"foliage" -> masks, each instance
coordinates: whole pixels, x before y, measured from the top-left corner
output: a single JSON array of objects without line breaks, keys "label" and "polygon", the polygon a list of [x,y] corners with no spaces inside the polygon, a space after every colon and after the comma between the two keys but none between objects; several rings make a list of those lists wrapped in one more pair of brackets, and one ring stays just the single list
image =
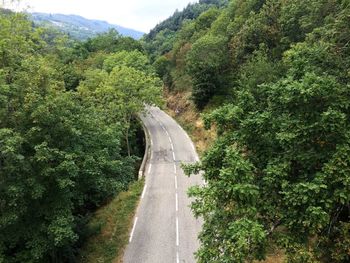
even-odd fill
[{"label": "foliage", "polygon": [[[191,78],[185,83],[192,93],[192,98],[199,110],[207,106],[204,120],[207,127],[214,125],[218,133],[218,139],[199,164],[186,167],[188,174],[203,171],[207,184],[190,190],[190,194],[195,200],[192,206],[195,215],[204,217],[204,228],[200,235],[201,247],[197,254],[198,262],[250,262],[263,259],[272,245],[285,250],[287,262],[348,262],[350,258],[349,249],[350,195],[348,166],[349,162],[349,61],[349,2],[332,0],[316,1],[243,1],[231,1],[227,8],[205,12],[193,21],[184,23],[176,33],[173,48],[165,57],[170,61],[166,74],[173,77],[172,89],[181,89],[179,79]],[[217,109],[208,107],[217,96],[224,96],[224,102]],[[209,12],[219,12],[211,17]]]},{"label": "foliage", "polygon": [[108,204],[102,207],[96,211],[96,214],[89,223],[88,227],[92,233],[96,232],[96,229],[100,229],[100,233],[92,235],[83,247],[79,257],[77,261],[85,263],[106,262],[119,262],[128,243],[131,224],[133,222],[134,214],[138,204],[138,202],[144,186],[144,180],[139,180],[139,181],[132,183],[127,191],[122,192]]},{"label": "foliage", "polygon": [[197,107],[202,109],[208,102],[215,93],[219,93],[218,88],[219,90],[223,78],[222,73],[228,63],[226,55],[226,38],[209,35],[206,35],[196,41],[187,57],[187,66],[189,75],[191,75],[193,80],[193,89],[192,93],[193,99]]},{"label": "foliage", "polygon": [[103,51],[109,53],[116,52],[124,50],[130,51],[137,50],[142,51],[141,44],[137,41],[129,37],[123,37],[114,29],[110,29],[108,32],[99,34],[96,37],[88,39],[85,43],[85,48],[90,52]]},{"label": "foliage", "polygon": [[[348,233],[342,236],[338,234],[349,220],[348,209],[350,192],[348,164],[349,124],[347,120],[349,115],[349,87],[339,84],[333,77],[327,76],[320,77],[313,73],[307,73],[300,79],[296,80],[289,76],[271,85],[261,85],[258,94],[249,94],[248,90],[244,91],[237,100],[242,103],[236,106],[228,105],[215,111],[206,118],[207,123],[215,122],[222,134],[220,139],[206,155],[200,167],[194,167],[192,171],[203,169],[209,186],[192,190],[192,195],[198,198],[193,205],[194,211],[205,218],[204,228],[201,235],[202,247],[197,254],[201,262],[215,261],[226,262],[233,260],[240,262],[245,260],[262,258],[266,249],[266,240],[267,236],[290,253],[290,262],[310,262],[299,258],[298,253],[308,252],[311,258],[317,259],[326,258],[333,262],[344,262],[350,258],[347,251],[339,249],[335,253],[334,249],[348,239]],[[242,248],[241,242],[233,237],[243,237],[244,226],[231,228],[226,226],[240,224],[241,220],[255,223],[260,234],[255,233],[252,226],[250,236],[242,243],[250,246],[246,250]],[[264,103],[249,103],[246,98],[264,98]],[[338,236],[338,245],[331,245],[332,236]],[[316,235],[319,240],[319,245],[312,240]],[[211,250],[212,246],[217,248],[217,252]],[[318,249],[320,243],[324,250]],[[236,248],[240,253],[236,254]]]},{"label": "foliage", "polygon": [[149,62],[148,57],[141,52],[137,50],[136,50],[129,52],[124,50],[119,52],[118,52],[111,55],[106,58],[103,65],[103,69],[110,73],[113,69],[114,67],[118,66],[122,66],[131,67],[140,71],[151,73],[152,69]]},{"label": "foliage", "polygon": [[150,55],[151,61],[155,60],[157,56],[161,56],[170,51],[173,47],[174,42],[176,33],[180,30],[184,23],[189,20],[194,20],[204,12],[214,7],[222,8],[228,4],[228,0],[201,0],[197,3],[190,4],[181,11],[176,10],[174,14],[170,17],[159,24],[151,30],[149,34],[145,35],[143,39],[144,46],[149,55]]},{"label": "foliage", "polygon": [[[77,43],[59,35],[49,34],[46,29],[34,27],[24,14],[0,14],[0,227],[0,262],[73,262],[88,230],[86,226],[91,212],[127,187],[135,178],[136,163],[139,159],[134,148],[136,138],[135,115],[143,109],[144,103],[152,104],[160,101],[160,80],[155,77],[148,61],[139,51],[112,54],[111,52],[140,47],[136,41],[121,37],[113,31],[83,43]],[[118,56],[122,59],[114,64],[110,74],[102,69],[108,58]],[[140,55],[140,61],[131,64],[135,55]]]}]

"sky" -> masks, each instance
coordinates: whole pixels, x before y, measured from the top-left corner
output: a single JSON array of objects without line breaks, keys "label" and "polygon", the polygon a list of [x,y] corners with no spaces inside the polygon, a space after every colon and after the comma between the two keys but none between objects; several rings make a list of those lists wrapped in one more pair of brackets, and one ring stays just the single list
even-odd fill
[{"label": "sky", "polygon": [[115,24],[134,29],[147,33],[158,23],[172,15],[176,9],[181,10],[189,3],[198,2],[195,0],[22,0],[18,2],[20,3],[12,4],[14,9],[20,10],[29,7],[28,12],[35,12],[56,13],[67,14],[76,14],[91,19],[95,19],[107,21],[110,23]]}]

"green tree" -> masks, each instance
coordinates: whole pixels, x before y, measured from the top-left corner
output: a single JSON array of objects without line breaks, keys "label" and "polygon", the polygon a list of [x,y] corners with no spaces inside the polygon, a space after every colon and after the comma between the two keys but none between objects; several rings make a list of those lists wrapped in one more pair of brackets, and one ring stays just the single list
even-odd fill
[{"label": "green tree", "polygon": [[119,34],[115,29],[110,29],[108,32],[99,34],[99,35],[86,41],[84,44],[86,49],[90,52],[103,51],[107,53],[111,53],[120,51],[125,50],[129,51],[136,50],[142,51],[142,47],[140,43],[130,37],[124,37]]},{"label": "green tree", "polygon": [[[87,234],[86,224],[92,211],[122,190],[135,178],[136,157],[125,150],[125,131],[129,129],[130,123],[125,121],[124,117],[129,110],[135,114],[143,109],[144,104],[158,101],[161,87],[158,79],[149,73],[125,66],[122,59],[110,75],[102,69],[108,50],[85,54],[88,50],[61,37],[52,37],[47,43],[47,31],[40,28],[34,28],[24,15],[10,13],[0,14],[0,256],[0,262],[30,262],[34,263],[49,262],[73,262],[79,245]],[[112,98],[109,88],[113,88]]]},{"label": "green tree", "polygon": [[122,66],[117,66],[111,72],[105,84],[96,90],[96,94],[103,100],[106,106],[109,104],[117,116],[121,116],[125,124],[125,139],[127,147],[127,151],[129,156],[131,155],[129,140],[129,133],[131,120],[139,113],[143,111],[146,105],[160,104],[161,100],[161,93],[162,87],[160,79],[155,76],[136,69],[132,67]]},{"label": "green tree", "polygon": [[223,71],[225,71],[228,63],[227,54],[227,42],[225,37],[208,35],[205,35],[194,43],[187,57],[187,69],[189,74],[193,80],[193,85],[192,98],[198,108],[201,109],[206,105],[212,96],[222,90],[223,80]]},{"label": "green tree", "polygon": [[[207,124],[215,123],[222,137],[205,156],[201,165],[193,167],[190,171],[204,170],[208,185],[202,188],[193,189],[191,195],[197,198],[193,206],[195,213],[204,217],[205,225],[200,237],[202,246],[198,253],[199,262],[217,261],[222,262],[243,261],[264,258],[268,238],[287,250],[289,262],[312,262],[326,257],[330,261],[345,262],[350,257],[339,244],[349,241],[347,235],[340,236],[348,228],[349,181],[348,164],[349,124],[347,120],[349,115],[349,87],[338,83],[334,77],[327,75],[320,76],[312,72],[307,72],[295,79],[291,75],[272,84],[260,85],[254,94],[247,90],[238,91],[237,105],[228,105],[213,112],[206,119]],[[334,235],[339,237],[337,245],[330,245]],[[312,241],[316,235],[319,241]],[[323,250],[319,249],[321,243]],[[246,229],[251,229],[245,234]]]},{"label": "green tree", "polygon": [[126,50],[111,54],[107,57],[105,58],[103,66],[103,69],[110,73],[113,69],[114,67],[119,66],[125,66],[134,68],[140,71],[148,72],[150,75],[154,71],[150,64],[149,60],[147,56],[141,52],[136,50],[132,51],[124,51]]}]

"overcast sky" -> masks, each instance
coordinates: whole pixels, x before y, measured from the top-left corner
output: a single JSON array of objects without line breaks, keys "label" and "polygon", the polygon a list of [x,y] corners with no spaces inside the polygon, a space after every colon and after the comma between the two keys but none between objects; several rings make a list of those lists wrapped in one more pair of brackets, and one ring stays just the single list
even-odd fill
[{"label": "overcast sky", "polygon": [[30,6],[29,11],[32,12],[58,13],[67,14],[76,14],[87,18],[103,20],[126,27],[131,28],[145,32],[149,32],[155,25],[173,14],[176,9],[182,10],[189,3],[198,2],[195,0],[21,0],[18,8],[22,9],[25,6]]}]

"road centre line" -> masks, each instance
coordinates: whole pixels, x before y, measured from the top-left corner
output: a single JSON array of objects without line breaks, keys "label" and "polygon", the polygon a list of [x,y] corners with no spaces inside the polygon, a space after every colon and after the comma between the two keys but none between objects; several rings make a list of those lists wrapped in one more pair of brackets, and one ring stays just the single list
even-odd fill
[{"label": "road centre line", "polygon": [[175,162],[174,164],[174,172],[176,175],[177,171],[177,167]]},{"label": "road centre line", "polygon": [[176,246],[179,246],[179,221],[177,216],[176,219]]},{"label": "road centre line", "polygon": [[176,160],[174,151],[172,152],[173,156],[173,160],[175,161]]},{"label": "road centre line", "polygon": [[136,217],[134,223],[130,236],[129,241],[130,244],[132,241],[133,235],[135,230],[138,219],[138,217]]},{"label": "road centre line", "polygon": [[176,192],[175,197],[175,202],[176,212],[178,212],[178,195]]},{"label": "road centre line", "polygon": [[179,263],[180,262],[179,259],[179,252],[177,250],[176,257],[176,262]]},{"label": "road centre line", "polygon": [[177,180],[177,176],[175,174],[175,189],[179,188],[178,187]]}]

